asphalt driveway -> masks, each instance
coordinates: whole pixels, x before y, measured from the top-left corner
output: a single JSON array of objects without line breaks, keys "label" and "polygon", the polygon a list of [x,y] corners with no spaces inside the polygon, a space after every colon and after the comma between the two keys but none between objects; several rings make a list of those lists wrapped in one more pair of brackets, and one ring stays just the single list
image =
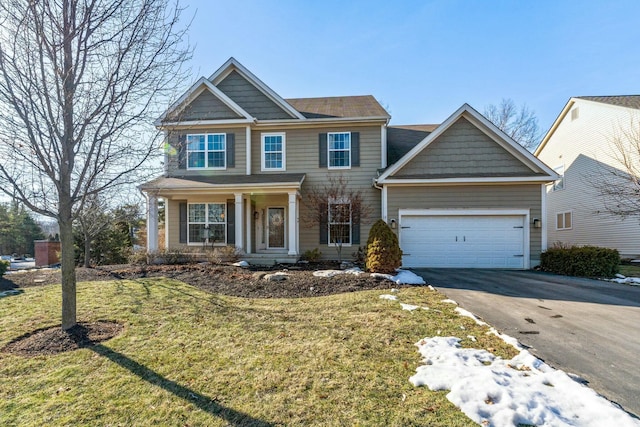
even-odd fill
[{"label": "asphalt driveway", "polygon": [[532,353],[552,366],[584,378],[590,387],[635,415],[640,415],[640,287],[612,283],[587,279],[572,278],[533,271],[458,269],[421,269],[414,271],[462,307],[477,315],[500,331],[518,339],[523,344],[529,346]]}]

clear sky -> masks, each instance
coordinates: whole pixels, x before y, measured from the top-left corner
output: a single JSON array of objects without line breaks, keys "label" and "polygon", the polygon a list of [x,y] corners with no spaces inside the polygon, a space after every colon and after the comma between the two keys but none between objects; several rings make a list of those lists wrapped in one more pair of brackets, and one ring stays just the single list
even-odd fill
[{"label": "clear sky", "polygon": [[195,45],[192,67],[193,78],[210,75],[232,55],[280,95],[286,98],[372,94],[391,113],[393,124],[440,123],[465,102],[482,112],[488,104],[498,104],[502,98],[512,98],[518,105],[525,104],[537,114],[542,131],[547,130],[571,96],[640,94],[640,0],[589,1],[535,0],[521,1],[457,0],[413,1],[255,0],[182,0],[187,9],[185,15],[194,16],[189,33],[190,43]]}]

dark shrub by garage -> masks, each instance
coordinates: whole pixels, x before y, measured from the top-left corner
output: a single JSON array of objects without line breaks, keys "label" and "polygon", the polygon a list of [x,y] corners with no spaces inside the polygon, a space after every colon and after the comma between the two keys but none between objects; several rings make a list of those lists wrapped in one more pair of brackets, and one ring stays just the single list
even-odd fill
[{"label": "dark shrub by garage", "polygon": [[570,247],[557,247],[551,248],[541,254],[541,268],[542,270],[564,275],[588,277],[611,277],[617,273],[620,260],[620,256],[617,250],[608,248],[589,246],[572,246]]}]

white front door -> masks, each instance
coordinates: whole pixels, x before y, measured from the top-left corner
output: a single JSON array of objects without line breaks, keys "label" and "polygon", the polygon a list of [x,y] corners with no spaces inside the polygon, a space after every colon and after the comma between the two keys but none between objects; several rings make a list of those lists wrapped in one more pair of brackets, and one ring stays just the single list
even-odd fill
[{"label": "white front door", "polygon": [[267,210],[267,226],[268,230],[267,235],[268,236],[267,243],[267,247],[270,249],[281,249],[285,248],[285,233],[286,227],[285,218],[285,209],[282,207],[269,207]]},{"label": "white front door", "polygon": [[433,215],[408,215],[401,218],[400,242],[403,253],[403,267],[460,268],[509,268],[520,269],[525,268],[525,236],[524,228],[526,224],[524,215]]}]

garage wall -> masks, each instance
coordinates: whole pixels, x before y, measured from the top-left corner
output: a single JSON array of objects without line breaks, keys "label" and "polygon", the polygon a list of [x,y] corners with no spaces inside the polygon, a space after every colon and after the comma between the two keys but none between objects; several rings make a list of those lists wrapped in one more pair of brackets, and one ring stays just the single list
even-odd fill
[{"label": "garage wall", "polygon": [[[387,186],[387,217],[389,222],[393,219],[398,221],[398,209],[528,209],[530,213],[530,220],[537,218],[543,219],[541,212],[541,184],[515,184],[514,185],[442,186],[432,187],[422,186],[409,186],[403,187]],[[535,228],[529,223],[530,239],[530,258],[532,267],[538,265],[540,261],[542,228]],[[399,224],[396,232],[400,230],[401,224]]]}]

